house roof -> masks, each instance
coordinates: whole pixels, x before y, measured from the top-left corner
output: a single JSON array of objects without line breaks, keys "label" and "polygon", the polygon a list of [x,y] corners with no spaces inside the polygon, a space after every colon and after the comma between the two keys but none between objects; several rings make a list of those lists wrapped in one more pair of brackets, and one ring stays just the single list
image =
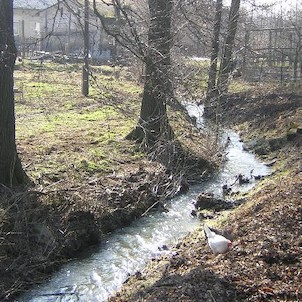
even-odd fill
[{"label": "house roof", "polygon": [[14,0],[14,8],[34,9],[38,9],[38,10],[47,8],[57,3],[59,1],[57,0]]}]

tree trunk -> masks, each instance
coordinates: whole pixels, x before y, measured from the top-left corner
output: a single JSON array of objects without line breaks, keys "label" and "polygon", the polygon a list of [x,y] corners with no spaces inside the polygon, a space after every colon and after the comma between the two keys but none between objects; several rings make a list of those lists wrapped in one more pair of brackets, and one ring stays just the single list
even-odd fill
[{"label": "tree trunk", "polygon": [[22,168],[21,163],[16,151],[15,134],[15,123],[14,100],[14,94],[13,89],[14,83],[13,76],[16,54],[16,50],[13,33],[13,0],[0,0],[0,184],[11,186],[23,184],[27,178]]},{"label": "tree trunk", "polygon": [[239,16],[240,0],[232,0],[230,9],[227,33],[224,48],[222,59],[220,67],[220,72],[218,82],[218,88],[220,93],[224,93],[228,91],[228,83],[229,77],[233,67],[232,60],[234,41],[235,43],[235,37],[237,29],[237,25]]},{"label": "tree trunk", "polygon": [[209,100],[214,96],[216,91],[217,91],[216,85],[217,67],[219,48],[219,38],[221,25],[222,5],[222,0],[217,0],[216,3],[215,21],[214,26],[212,44],[211,63],[209,71],[209,75],[207,93],[207,100]]},{"label": "tree trunk", "polygon": [[84,9],[84,33],[83,31],[84,39],[84,65],[82,69],[82,93],[86,98],[89,94],[89,71],[90,67],[89,60],[89,52],[90,48],[89,41],[89,1],[85,0]]},{"label": "tree trunk", "polygon": [[173,0],[149,0],[150,20],[150,25],[148,35],[148,51],[145,60],[145,80],[143,96],[140,115],[138,123],[136,127],[126,138],[133,139],[144,143],[146,147],[151,147],[160,139],[168,140],[172,138],[173,134],[168,119],[167,114],[166,105],[172,95],[172,88],[170,72],[171,65],[170,54],[172,38],[171,35],[171,20],[173,4]]}]

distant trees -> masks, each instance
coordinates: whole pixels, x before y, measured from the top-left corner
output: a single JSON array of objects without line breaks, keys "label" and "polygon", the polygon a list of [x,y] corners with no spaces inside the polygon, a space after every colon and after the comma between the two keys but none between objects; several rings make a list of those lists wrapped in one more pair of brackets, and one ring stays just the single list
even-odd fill
[{"label": "distant trees", "polygon": [[[216,0],[216,9],[213,32],[212,44],[211,63],[209,71],[209,75],[207,93],[207,99],[211,99],[214,95],[226,93],[228,89],[229,77],[232,71],[233,64],[232,63],[233,55],[233,51],[235,40],[239,15],[240,4],[240,0],[232,0],[230,8],[227,27],[225,40],[222,48],[220,42],[220,33],[222,25],[222,0]],[[218,72],[219,51],[221,48],[221,58]]]},{"label": "distant trees", "polygon": [[210,51],[211,33],[213,27],[213,23],[215,4],[213,0],[201,0],[197,1],[187,0],[176,2],[174,19],[175,45],[174,51],[186,57],[207,57]]},{"label": "distant trees", "polygon": [[23,184],[26,180],[26,176],[17,153],[15,138],[15,123],[14,100],[14,93],[13,89],[14,85],[13,75],[16,56],[17,51],[15,46],[13,32],[13,0],[0,0],[0,184],[11,186]]},{"label": "distant trees", "polygon": [[[212,43],[211,62],[209,72],[208,84],[207,91],[207,101],[213,101],[213,97],[218,96],[228,91],[229,79],[230,75],[233,70],[233,51],[235,44],[235,38],[236,34],[239,15],[240,4],[240,0],[232,0],[230,9],[229,14],[226,32],[223,44],[220,39],[222,25],[222,11],[223,9],[222,0],[217,0],[216,3],[214,24],[212,36]],[[218,61],[220,56],[220,62]]]},{"label": "distant trees", "polygon": [[218,86],[219,92],[222,93],[227,92],[228,88],[228,83],[229,77],[233,69],[233,64],[232,60],[233,54],[233,50],[235,41],[235,37],[237,29],[237,25],[239,17],[240,0],[232,0],[229,15],[227,31],[223,49],[220,67],[219,71]]},{"label": "distant trees", "polygon": [[[301,4],[297,0],[295,5],[286,5],[282,6],[284,1],[277,1],[273,5],[253,6],[251,10],[247,11],[247,17],[245,22],[244,30],[241,35],[244,41],[241,45],[243,49],[242,54],[242,73],[245,80],[260,81],[273,81],[282,85],[291,83],[290,85],[296,84],[300,85],[298,80],[301,75],[301,56],[302,52],[301,33]],[[240,33],[236,36],[237,41]]]}]

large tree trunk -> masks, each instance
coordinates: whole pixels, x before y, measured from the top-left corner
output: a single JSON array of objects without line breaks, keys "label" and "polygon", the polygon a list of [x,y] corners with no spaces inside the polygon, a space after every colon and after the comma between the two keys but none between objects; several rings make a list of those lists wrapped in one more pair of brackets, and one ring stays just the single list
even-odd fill
[{"label": "large tree trunk", "polygon": [[16,50],[13,33],[13,0],[0,0],[0,184],[8,186],[19,185],[24,183],[26,179],[26,176],[22,168],[21,163],[17,155],[15,139],[15,123],[14,100],[14,94],[13,89],[14,83],[13,76],[16,54]]},{"label": "large tree trunk", "polygon": [[217,66],[219,50],[219,38],[221,25],[222,5],[222,0],[217,0],[216,3],[216,7],[215,18],[213,34],[212,42],[211,63],[209,71],[209,75],[207,93],[207,100],[211,100],[212,97],[216,94],[217,90],[216,86]]},{"label": "large tree trunk", "polygon": [[172,88],[170,72],[171,65],[170,52],[172,39],[171,34],[171,19],[173,4],[173,0],[149,0],[150,20],[150,24],[148,36],[148,52],[145,61],[146,66],[145,71],[145,82],[141,110],[139,120],[137,126],[126,138],[138,140],[148,147],[152,146],[160,139],[168,140],[172,138],[173,134],[167,116],[166,105],[172,95]]},{"label": "large tree trunk", "polygon": [[218,88],[220,93],[224,93],[228,91],[229,77],[232,70],[232,62],[233,48],[235,40],[235,37],[237,29],[237,25],[239,17],[240,0],[232,0],[230,10],[228,24],[227,34],[224,47],[220,68],[220,72],[218,82]]}]

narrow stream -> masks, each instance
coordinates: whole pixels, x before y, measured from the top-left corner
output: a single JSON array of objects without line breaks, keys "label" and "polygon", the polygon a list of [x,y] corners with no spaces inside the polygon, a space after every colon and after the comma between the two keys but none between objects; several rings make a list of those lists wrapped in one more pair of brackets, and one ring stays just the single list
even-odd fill
[{"label": "narrow stream", "polygon": [[[225,130],[222,136],[225,141],[229,136],[230,140],[227,149],[227,161],[218,173],[205,182],[191,187],[187,194],[172,199],[166,206],[170,210],[166,212],[158,212],[152,213],[147,217],[142,217],[131,225],[108,235],[107,240],[100,245],[96,252],[86,259],[77,260],[68,264],[55,274],[48,281],[32,290],[16,301],[21,302],[70,301],[100,302],[105,301],[119,289],[130,274],[142,270],[148,261],[162,253],[166,253],[170,251],[160,251],[160,247],[165,245],[170,246],[200,225],[199,220],[191,216],[191,212],[194,208],[193,203],[201,191],[213,192],[218,196],[222,196],[222,185],[233,183],[239,173],[249,176],[252,169],[255,175],[266,175],[270,174],[270,169],[255,158],[255,156],[243,150],[238,134],[229,130]],[[202,110],[193,105],[187,105],[189,114],[196,117],[198,126],[203,128]],[[256,182],[251,182],[243,186],[235,185],[234,190],[245,191],[250,189]]]}]

